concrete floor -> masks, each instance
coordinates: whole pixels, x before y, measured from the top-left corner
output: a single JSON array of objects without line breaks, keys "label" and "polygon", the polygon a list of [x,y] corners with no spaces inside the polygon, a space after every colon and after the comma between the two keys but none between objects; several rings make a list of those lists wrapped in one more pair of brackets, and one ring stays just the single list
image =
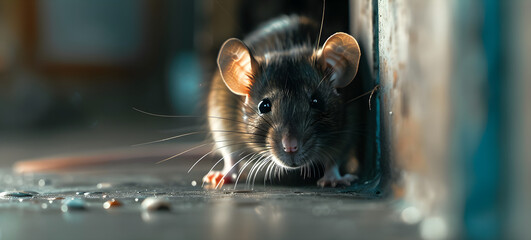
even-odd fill
[{"label": "concrete floor", "polygon": [[[72,167],[54,172],[14,173],[9,161],[22,154],[15,147],[33,146],[26,140],[18,142],[12,139],[2,146],[6,150],[11,149],[11,153],[4,152],[1,158],[3,165],[0,169],[0,191],[34,191],[33,197],[5,197],[0,199],[0,240],[9,239],[419,239],[418,225],[404,223],[400,217],[400,210],[404,207],[399,199],[376,199],[353,192],[349,188],[323,189],[314,186],[315,179],[296,184],[276,183],[265,183],[259,178],[254,188],[242,182],[235,191],[232,185],[224,185],[220,190],[201,188],[201,178],[215,162],[214,158],[204,160],[188,174],[188,169],[205,149],[162,164],[153,164],[164,157],[156,153],[165,148],[178,149],[179,144],[140,149],[145,154],[122,155],[122,159],[103,163],[97,162],[81,167]],[[167,199],[170,204],[170,211],[142,211],[141,202],[146,196]],[[87,204],[84,210],[61,211],[64,200],[54,198],[80,198]],[[67,135],[48,142],[35,140],[40,149],[60,149],[61,144],[74,136]],[[124,204],[119,207],[104,210],[103,202],[114,198]],[[91,153],[92,159],[107,155],[113,149],[100,153]],[[97,192],[91,195],[85,195],[81,192]],[[24,153],[26,157],[34,153]]]}]

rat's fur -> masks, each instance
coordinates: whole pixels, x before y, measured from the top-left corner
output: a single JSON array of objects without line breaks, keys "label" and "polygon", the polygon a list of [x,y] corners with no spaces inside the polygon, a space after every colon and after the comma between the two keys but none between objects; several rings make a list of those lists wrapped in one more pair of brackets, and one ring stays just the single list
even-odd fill
[{"label": "rat's fur", "polygon": [[[225,159],[225,167],[222,173],[233,175],[230,179],[234,179],[238,168],[237,164],[244,159],[255,163],[250,175],[267,166],[266,173],[276,172],[282,169],[301,169],[307,174],[311,172],[311,168],[322,166],[327,170],[340,164],[347,160],[355,147],[356,114],[354,109],[343,103],[352,97],[348,87],[336,90],[330,78],[334,71],[318,60],[319,49],[315,48],[317,34],[319,30],[317,24],[307,18],[296,16],[284,16],[267,23],[248,36],[243,41],[256,61],[257,71],[248,77],[254,82],[249,88],[247,97],[235,94],[227,87],[220,74],[215,74],[208,98],[208,111],[209,119],[209,124],[213,138]],[[301,149],[295,153],[287,153],[282,150],[282,134],[293,134],[300,140]],[[269,99],[272,105],[271,112],[260,114],[257,107],[263,99]],[[324,182],[323,186],[329,184],[335,186],[336,183]]]}]

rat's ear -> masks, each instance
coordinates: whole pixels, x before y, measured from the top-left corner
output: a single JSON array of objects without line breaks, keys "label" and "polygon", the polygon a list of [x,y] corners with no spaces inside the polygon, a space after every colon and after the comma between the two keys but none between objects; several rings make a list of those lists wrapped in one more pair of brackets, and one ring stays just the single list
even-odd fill
[{"label": "rat's ear", "polygon": [[223,80],[229,89],[234,93],[238,95],[248,95],[253,79],[252,80],[253,73],[257,68],[257,63],[247,46],[241,41],[235,38],[230,38],[221,47],[217,60],[218,66]]},{"label": "rat's ear", "polygon": [[333,71],[331,79],[335,88],[340,88],[346,87],[354,78],[357,72],[361,53],[359,46],[355,38],[346,33],[338,32],[329,37],[324,44],[318,55],[318,61],[326,68],[331,68]]}]

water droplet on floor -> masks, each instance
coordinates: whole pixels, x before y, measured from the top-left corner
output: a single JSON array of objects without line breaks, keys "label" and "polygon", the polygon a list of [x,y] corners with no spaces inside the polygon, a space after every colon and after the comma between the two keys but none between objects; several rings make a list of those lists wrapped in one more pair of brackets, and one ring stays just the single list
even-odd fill
[{"label": "water droplet on floor", "polygon": [[23,191],[21,192],[1,192],[0,194],[0,198],[16,198],[29,197],[33,197],[33,195],[35,195],[30,192]]},{"label": "water droplet on floor", "polygon": [[85,191],[84,196],[90,196],[101,195],[104,193],[102,192],[86,192]]},{"label": "water droplet on floor", "polygon": [[112,200],[107,201],[103,204],[103,208],[106,209],[108,209],[116,207],[122,206],[122,203],[119,201],[115,199],[110,199]]},{"label": "water droplet on floor", "polygon": [[51,181],[48,179],[40,179],[39,181],[38,179],[38,184],[41,188],[42,187],[46,186],[51,185]]},{"label": "water droplet on floor", "polygon": [[142,210],[153,211],[166,210],[170,210],[170,206],[171,206],[168,200],[164,198],[148,197],[141,203]]},{"label": "water droplet on floor", "polygon": [[50,201],[51,204],[52,201],[59,200],[63,200],[66,198],[62,197],[54,197],[52,198],[48,198],[46,199]]},{"label": "water droplet on floor", "polygon": [[110,183],[98,183],[97,186],[98,189],[107,188],[113,187],[112,186],[112,184]]},{"label": "water droplet on floor", "polygon": [[75,198],[74,199],[66,200],[61,207],[62,212],[66,212],[76,210],[85,210],[86,208],[86,204],[84,200]]},{"label": "water droplet on floor", "polygon": [[422,213],[418,208],[414,207],[408,207],[404,209],[403,209],[401,213],[401,219],[406,223],[411,224],[415,224],[419,222],[422,218]]}]

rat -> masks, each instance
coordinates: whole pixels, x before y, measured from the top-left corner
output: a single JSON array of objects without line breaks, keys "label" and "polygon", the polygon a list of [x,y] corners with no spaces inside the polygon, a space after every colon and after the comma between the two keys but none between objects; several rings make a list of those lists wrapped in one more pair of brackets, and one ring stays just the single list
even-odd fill
[{"label": "rat", "polygon": [[[349,159],[355,144],[355,113],[351,106],[345,103],[351,96],[348,87],[355,77],[357,72],[361,53],[356,39],[347,33],[337,32],[331,36],[319,47],[320,30],[317,23],[303,16],[292,15],[278,17],[261,26],[242,40],[232,38],[225,41],[221,47],[217,59],[218,71],[214,76],[208,93],[207,106],[208,123],[216,149],[222,155],[224,166],[221,171],[210,171],[202,180],[207,183],[236,182],[246,165],[241,162],[254,162],[255,166],[251,173],[267,166],[266,172],[296,170],[307,171],[319,167],[324,168],[324,174],[317,182],[317,186],[348,186],[358,178],[353,174],[341,174],[339,167]],[[315,37],[319,31],[319,38]]]}]

